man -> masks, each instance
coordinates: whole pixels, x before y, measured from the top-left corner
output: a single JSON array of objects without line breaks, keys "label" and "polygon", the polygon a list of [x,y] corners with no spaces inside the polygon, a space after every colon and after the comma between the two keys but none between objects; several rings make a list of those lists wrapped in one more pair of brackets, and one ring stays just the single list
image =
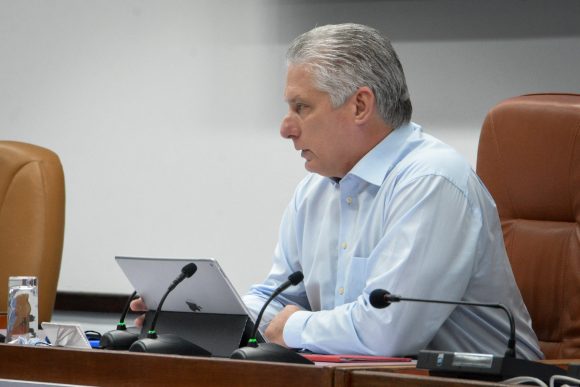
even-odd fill
[{"label": "man", "polygon": [[509,329],[508,319],[502,311],[486,308],[410,303],[398,303],[384,309],[375,309],[368,302],[369,293],[378,287],[407,297],[503,303],[513,312],[517,327],[517,357],[538,360],[542,355],[526,309],[515,283],[505,250],[497,212],[492,198],[467,163],[451,148],[423,132],[419,126],[410,122],[412,108],[402,67],[389,41],[376,30],[362,25],[345,24],[319,27],[297,37],[287,53],[288,67],[285,95],[289,110],[281,125],[281,135],[290,140],[305,160],[305,167],[311,173],[299,184],[283,217],[271,271],[263,283],[252,287],[244,301],[255,316],[274,289],[296,270],[304,271],[304,281],[276,298],[265,312],[262,328],[270,341],[293,348],[304,348],[314,352],[383,355],[412,355],[425,348],[501,355],[505,353]]}]

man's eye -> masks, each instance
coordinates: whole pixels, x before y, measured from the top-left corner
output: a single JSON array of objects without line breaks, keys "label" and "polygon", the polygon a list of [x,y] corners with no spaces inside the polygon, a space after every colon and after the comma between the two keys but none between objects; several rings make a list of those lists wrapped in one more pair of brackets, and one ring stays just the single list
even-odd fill
[{"label": "man's eye", "polygon": [[305,107],[305,105],[300,103],[298,103],[295,108],[297,113],[301,113]]}]

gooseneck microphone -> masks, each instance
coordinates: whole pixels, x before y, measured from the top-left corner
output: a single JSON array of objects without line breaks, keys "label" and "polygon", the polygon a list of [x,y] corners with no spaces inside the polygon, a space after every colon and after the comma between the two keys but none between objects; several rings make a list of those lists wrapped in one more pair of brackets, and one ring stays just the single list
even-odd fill
[{"label": "gooseneck microphone", "polygon": [[302,271],[297,271],[289,275],[288,280],[281,284],[272,294],[264,304],[260,311],[256,320],[249,340],[246,347],[240,348],[234,351],[230,357],[234,359],[290,363],[305,364],[314,364],[314,363],[290,349],[284,347],[274,343],[258,343],[256,337],[259,326],[264,312],[271,301],[290,286],[294,286],[302,282],[304,277]]},{"label": "gooseneck microphone", "polygon": [[159,303],[152,322],[148,331],[146,338],[135,341],[128,350],[132,352],[144,352],[155,353],[174,354],[196,356],[211,356],[210,352],[190,342],[175,334],[165,334],[158,336],[155,328],[157,320],[162,309],[163,304],[171,291],[186,278],[190,278],[197,270],[197,266],[193,263],[189,263],[183,267],[180,274],[169,286]]},{"label": "gooseneck microphone", "polygon": [[139,335],[134,332],[129,332],[124,321],[129,310],[131,301],[136,297],[137,293],[135,290],[128,299],[121,316],[116,329],[103,334],[100,340],[99,348],[114,350],[126,350],[138,339]]},{"label": "gooseneck microphone", "polygon": [[510,327],[510,335],[505,356],[501,357],[485,354],[423,350],[418,353],[417,368],[429,370],[430,374],[435,376],[452,377],[492,381],[499,381],[521,376],[528,376],[537,378],[549,383],[550,378],[554,375],[561,375],[565,374],[564,370],[555,366],[516,358],[516,338],[514,318],[510,310],[502,304],[484,303],[461,301],[433,300],[426,299],[408,298],[392,294],[384,289],[376,289],[369,295],[369,300],[372,306],[380,309],[388,307],[391,303],[405,301],[440,304],[461,305],[502,309],[508,316]]},{"label": "gooseneck microphone", "polygon": [[302,281],[304,277],[302,271],[296,271],[289,275],[288,279],[277,288],[268,299],[264,304],[262,308],[259,313],[255,323],[250,337],[248,341],[247,345],[251,347],[257,347],[257,341],[256,337],[260,322],[265,311],[270,302],[290,286],[294,286],[298,284]]},{"label": "gooseneck microphone", "polygon": [[160,301],[155,314],[149,330],[147,336],[149,338],[157,338],[157,334],[155,330],[156,323],[161,310],[167,296],[175,289],[177,285],[181,283],[184,279],[192,277],[197,270],[197,266],[193,262],[184,266],[181,270],[181,272],[177,278],[172,282],[168,288]]},{"label": "gooseneck microphone", "polygon": [[406,301],[426,303],[433,303],[453,305],[460,305],[484,307],[499,309],[502,309],[506,314],[508,316],[510,328],[510,334],[507,346],[507,349],[504,356],[514,358],[516,357],[516,334],[514,318],[510,310],[502,304],[486,303],[459,301],[436,300],[408,298],[393,294],[383,289],[374,289],[369,296],[369,301],[373,307],[380,309],[388,307],[391,303],[395,302]]}]

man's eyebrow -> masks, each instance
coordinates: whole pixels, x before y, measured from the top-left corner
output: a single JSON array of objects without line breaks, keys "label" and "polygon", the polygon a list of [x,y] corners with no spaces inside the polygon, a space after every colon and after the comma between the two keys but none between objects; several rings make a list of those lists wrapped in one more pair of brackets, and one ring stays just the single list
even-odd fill
[{"label": "man's eyebrow", "polygon": [[289,98],[285,97],[284,98],[285,102],[286,102],[289,104],[294,104],[298,102],[302,102],[302,98],[300,95],[296,95]]}]

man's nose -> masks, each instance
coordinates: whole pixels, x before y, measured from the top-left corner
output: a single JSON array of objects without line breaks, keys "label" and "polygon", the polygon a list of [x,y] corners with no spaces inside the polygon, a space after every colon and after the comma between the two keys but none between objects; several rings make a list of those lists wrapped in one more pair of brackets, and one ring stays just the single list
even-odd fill
[{"label": "man's nose", "polygon": [[288,114],[282,121],[280,128],[280,134],[283,138],[290,139],[297,137],[299,135],[300,131],[299,127],[295,119],[294,119]]}]

